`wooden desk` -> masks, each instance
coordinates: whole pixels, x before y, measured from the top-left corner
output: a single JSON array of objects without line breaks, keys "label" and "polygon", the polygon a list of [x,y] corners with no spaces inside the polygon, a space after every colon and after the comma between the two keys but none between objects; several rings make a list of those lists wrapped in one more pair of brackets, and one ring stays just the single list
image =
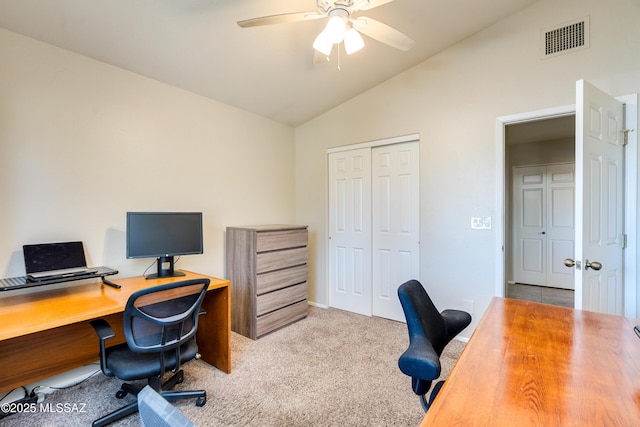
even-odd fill
[{"label": "wooden desk", "polygon": [[640,425],[640,341],[632,329],[638,320],[523,301],[495,297],[420,426],[634,426]]},{"label": "wooden desk", "polygon": [[197,334],[197,340],[202,359],[226,373],[231,372],[230,347],[230,281],[185,271],[187,276],[172,278],[146,280],[143,276],[113,280],[121,285],[121,289],[115,289],[99,282],[72,286],[60,289],[39,291],[0,299],[0,391],[8,390],[99,360],[99,341],[89,322],[98,318],[105,318],[116,331],[116,337],[108,341],[108,345],[124,342],[122,322],[124,307],[130,295],[137,290],[165,283],[201,277],[208,277],[211,282],[202,305],[207,314],[200,317]]}]

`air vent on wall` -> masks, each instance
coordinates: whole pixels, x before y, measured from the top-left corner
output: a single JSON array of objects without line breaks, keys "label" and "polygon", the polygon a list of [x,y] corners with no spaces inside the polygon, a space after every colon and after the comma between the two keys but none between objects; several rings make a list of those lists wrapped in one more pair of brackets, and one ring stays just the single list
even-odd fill
[{"label": "air vent on wall", "polygon": [[543,57],[550,57],[589,47],[589,16],[564,24],[561,26],[543,30],[542,34],[543,50]]}]

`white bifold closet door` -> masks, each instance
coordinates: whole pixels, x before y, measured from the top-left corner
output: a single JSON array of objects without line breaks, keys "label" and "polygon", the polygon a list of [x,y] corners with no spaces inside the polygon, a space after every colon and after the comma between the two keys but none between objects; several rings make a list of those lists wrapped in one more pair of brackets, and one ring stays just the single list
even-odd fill
[{"label": "white bifold closet door", "polygon": [[564,260],[573,257],[575,228],[575,165],[571,163],[550,165],[521,167],[513,167],[513,192],[514,248],[513,267],[514,281],[518,283],[567,289],[574,289],[574,270],[565,267]]},{"label": "white bifold closet door", "polygon": [[397,295],[397,289],[403,282],[412,278],[419,279],[419,142],[408,142],[334,152],[329,154],[329,190],[330,306],[366,315],[374,315],[404,322],[404,317]]}]

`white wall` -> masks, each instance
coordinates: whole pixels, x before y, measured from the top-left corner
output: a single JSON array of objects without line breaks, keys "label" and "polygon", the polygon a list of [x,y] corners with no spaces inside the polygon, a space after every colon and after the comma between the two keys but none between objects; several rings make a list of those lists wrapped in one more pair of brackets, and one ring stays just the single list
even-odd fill
[{"label": "white wall", "polygon": [[88,58],[0,29],[0,277],[24,276],[22,244],[82,239],[85,243],[90,265],[104,265],[120,270],[120,277],[142,274],[153,259],[126,260],[124,239],[126,211],[202,211],[204,216],[204,255],[183,256],[176,267],[224,277],[224,232],[226,226],[272,222],[285,223],[295,220],[294,179],[294,130],[289,127]]},{"label": "white wall", "polygon": [[[313,256],[310,299],[320,304],[328,304],[327,277],[327,233],[326,148],[414,133],[420,133],[421,173],[421,279],[440,308],[462,308],[464,299],[475,300],[474,327],[494,295],[497,230],[479,231],[470,229],[470,218],[474,216],[498,216],[496,194],[497,177],[495,124],[497,117],[561,106],[575,103],[575,81],[583,78],[615,96],[640,92],[640,3],[635,0],[542,0],[536,4],[451,48],[296,129],[296,202],[297,222],[310,224],[315,245]],[[590,48],[547,59],[541,59],[541,31],[590,14],[591,31]]]}]

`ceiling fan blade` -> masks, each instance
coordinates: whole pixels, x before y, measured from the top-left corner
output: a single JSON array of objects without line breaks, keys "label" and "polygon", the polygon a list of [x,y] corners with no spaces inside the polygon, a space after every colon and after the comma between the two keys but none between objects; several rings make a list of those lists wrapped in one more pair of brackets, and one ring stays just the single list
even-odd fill
[{"label": "ceiling fan blade", "polygon": [[351,20],[353,27],[363,34],[364,34],[378,41],[398,49],[405,51],[407,51],[415,45],[415,41],[404,34],[383,23],[368,17],[364,17],[360,16]]},{"label": "ceiling fan blade", "polygon": [[294,13],[291,13],[267,16],[261,17],[238,21],[237,24],[242,28],[274,24],[294,22],[324,18],[326,15],[315,12],[298,12]]},{"label": "ceiling fan blade", "polygon": [[355,3],[355,9],[360,10],[369,10],[393,1],[394,0],[357,0]]}]

